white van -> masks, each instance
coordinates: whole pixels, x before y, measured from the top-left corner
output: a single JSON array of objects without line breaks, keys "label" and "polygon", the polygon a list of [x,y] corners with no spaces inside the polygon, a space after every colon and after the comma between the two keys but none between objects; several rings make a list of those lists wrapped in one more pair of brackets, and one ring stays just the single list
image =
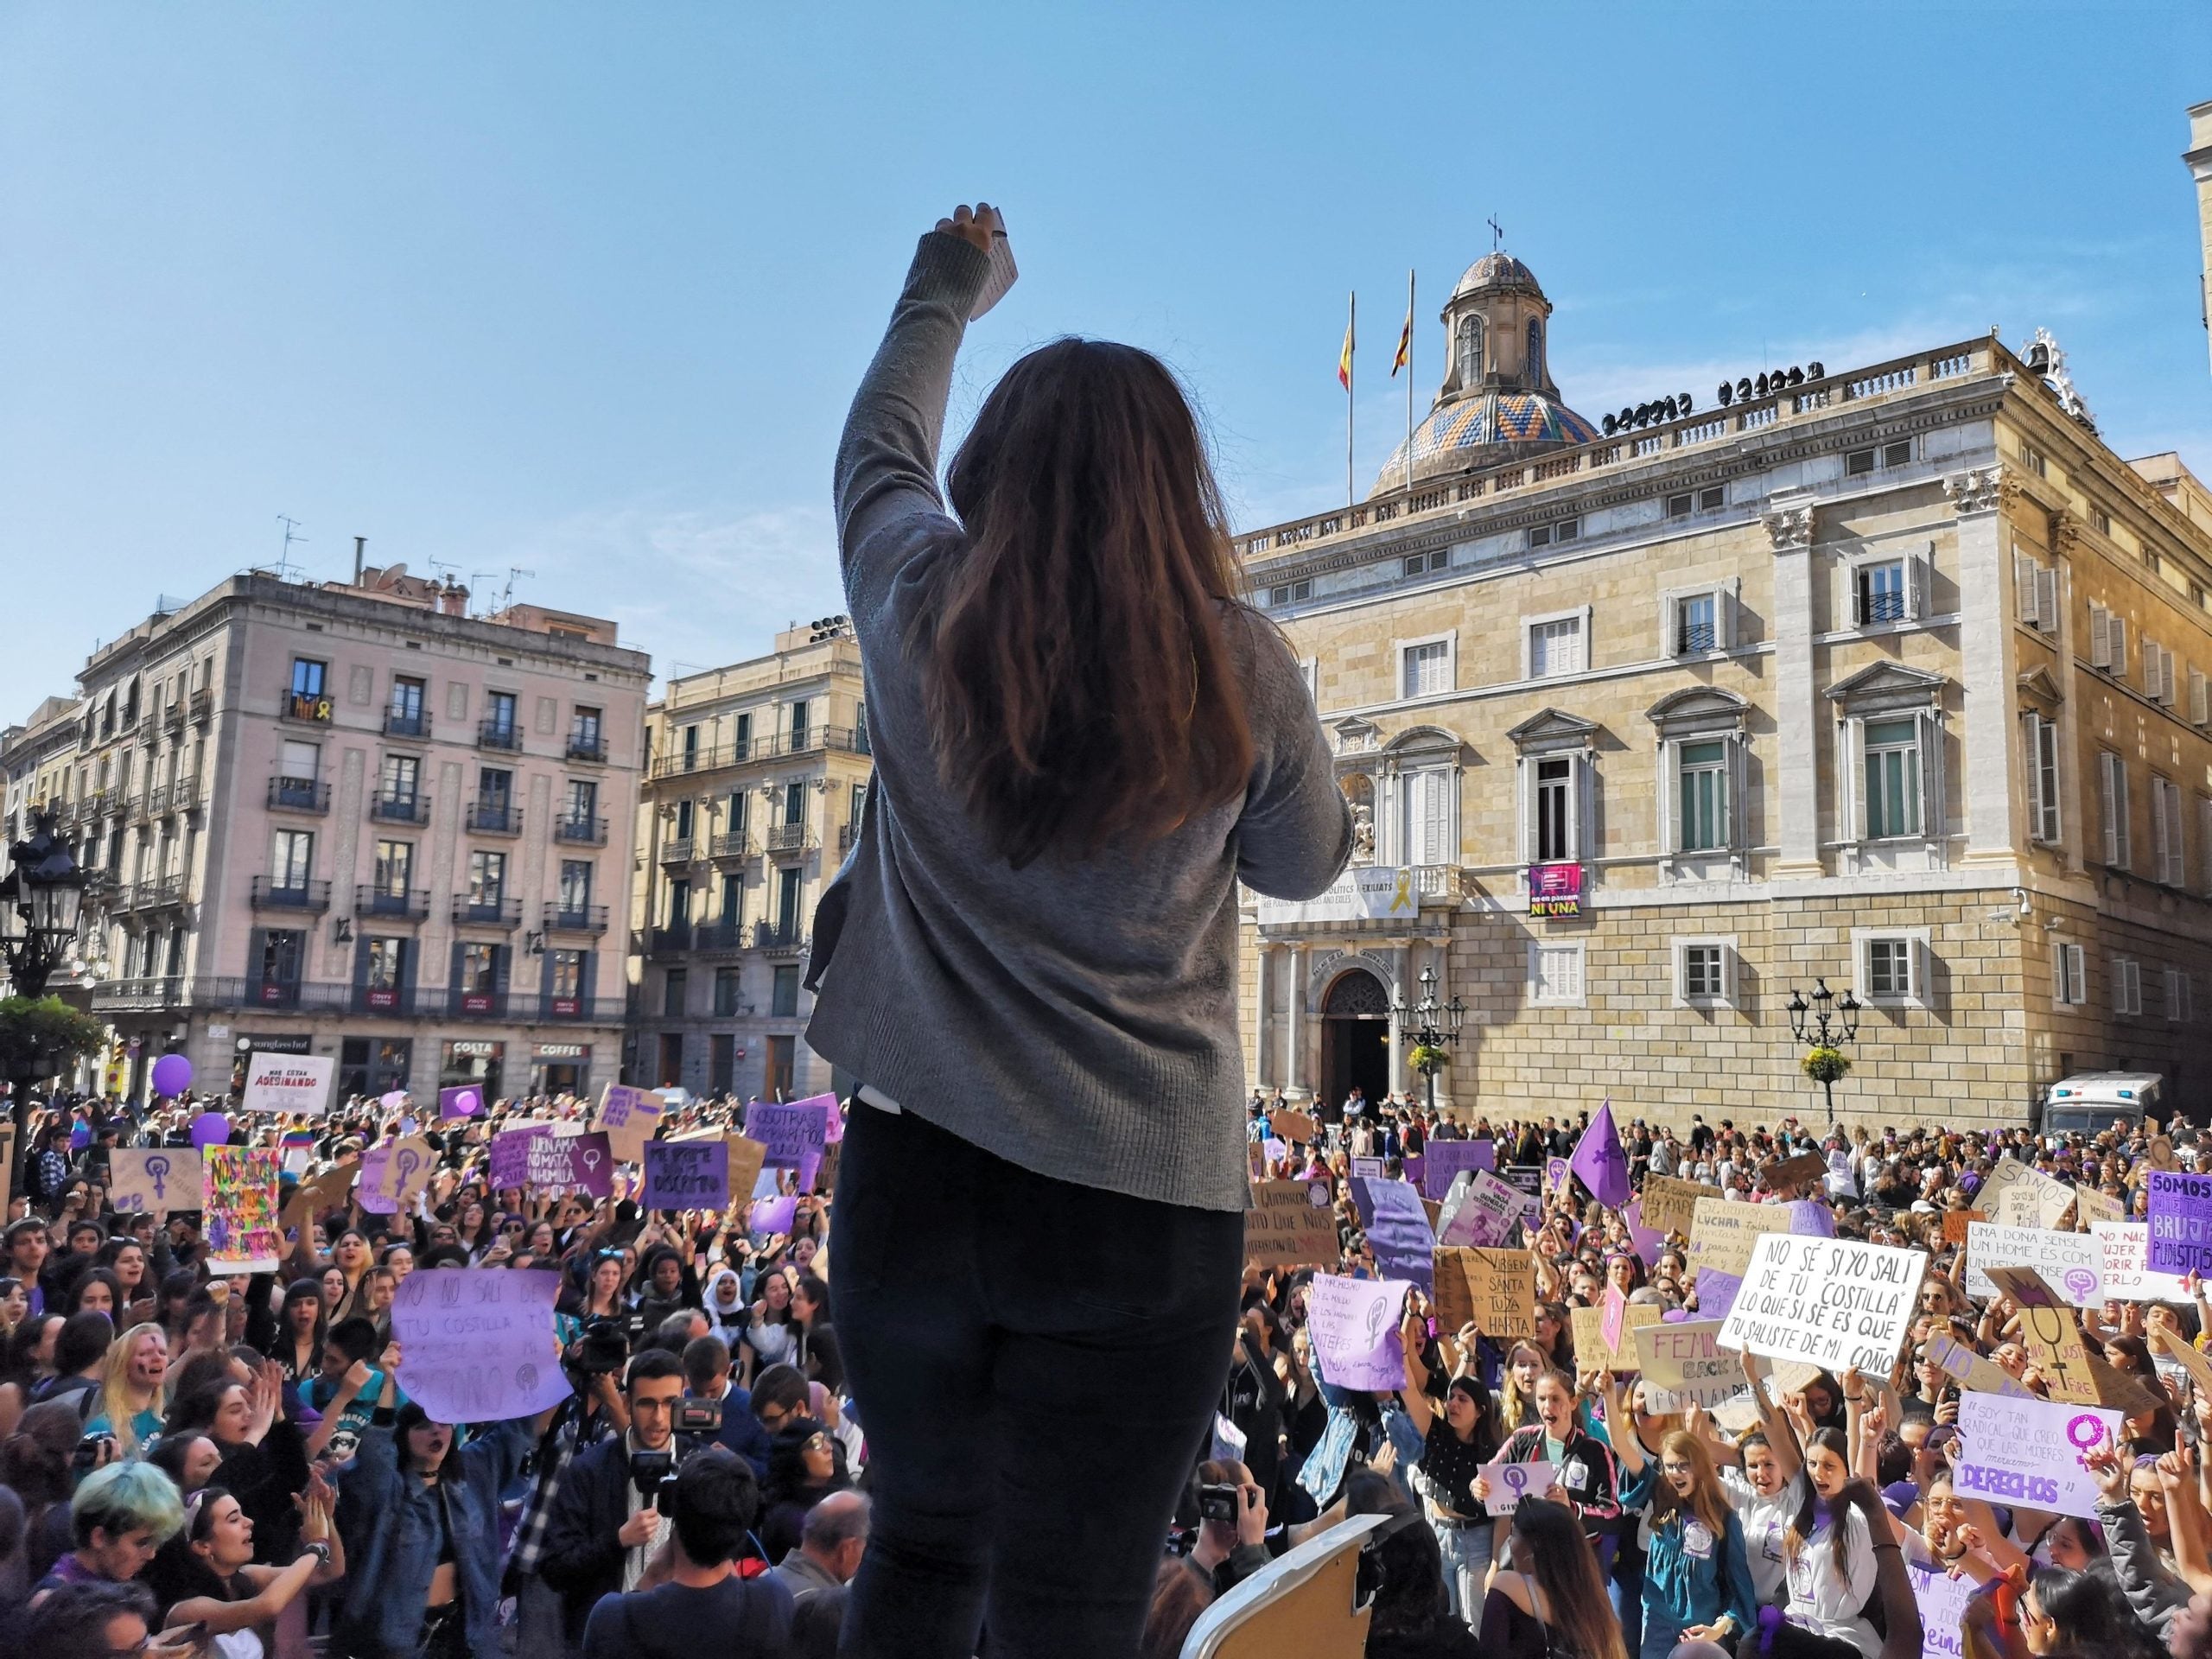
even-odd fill
[{"label": "white van", "polygon": [[2093,1135],[2114,1126],[2132,1127],[2148,1116],[2164,1118],[2160,1104],[2161,1073],[2093,1072],[2075,1075],[2051,1086],[2040,1109],[2038,1132],[2054,1134],[2076,1131]]}]

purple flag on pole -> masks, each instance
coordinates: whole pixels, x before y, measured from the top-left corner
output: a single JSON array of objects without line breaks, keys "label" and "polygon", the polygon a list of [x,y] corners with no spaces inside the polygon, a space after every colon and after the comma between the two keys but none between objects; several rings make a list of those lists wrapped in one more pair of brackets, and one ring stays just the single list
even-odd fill
[{"label": "purple flag on pole", "polygon": [[1626,1156],[1606,1098],[1585,1132],[1569,1161],[1572,1171],[1601,1204],[1618,1208],[1625,1205],[1631,1195]]}]

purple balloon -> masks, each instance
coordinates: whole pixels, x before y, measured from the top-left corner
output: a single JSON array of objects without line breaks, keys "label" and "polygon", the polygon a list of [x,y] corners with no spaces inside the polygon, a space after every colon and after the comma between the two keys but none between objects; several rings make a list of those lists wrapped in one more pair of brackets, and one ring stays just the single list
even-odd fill
[{"label": "purple balloon", "polygon": [[152,1085],[156,1094],[162,1096],[175,1097],[181,1095],[189,1088],[193,1076],[193,1069],[188,1057],[180,1053],[167,1053],[156,1059],[151,1069]]},{"label": "purple balloon", "polygon": [[199,1115],[194,1119],[190,1131],[191,1144],[196,1147],[228,1144],[232,1127],[227,1117],[220,1112],[208,1112]]}]

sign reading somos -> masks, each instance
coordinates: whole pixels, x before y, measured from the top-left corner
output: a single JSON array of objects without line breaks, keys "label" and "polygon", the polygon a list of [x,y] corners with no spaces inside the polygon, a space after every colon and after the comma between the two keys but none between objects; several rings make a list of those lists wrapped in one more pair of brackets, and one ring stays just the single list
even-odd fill
[{"label": "sign reading somos", "polygon": [[1815,1363],[1837,1374],[1852,1366],[1870,1376],[1885,1376],[1894,1363],[1913,1315],[1913,1304],[1929,1259],[1923,1251],[1795,1235],[1772,1234],[1757,1240],[1744,1281],[1718,1339],[1719,1345],[1780,1359]]}]

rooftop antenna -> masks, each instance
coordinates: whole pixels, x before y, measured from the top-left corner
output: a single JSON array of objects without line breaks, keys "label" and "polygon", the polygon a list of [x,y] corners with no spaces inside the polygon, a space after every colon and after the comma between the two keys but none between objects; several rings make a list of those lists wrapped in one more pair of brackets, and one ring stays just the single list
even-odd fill
[{"label": "rooftop antenna", "polygon": [[1503,232],[1501,226],[1493,214],[1486,222],[1493,232],[1493,252],[1501,251]]},{"label": "rooftop antenna", "polygon": [[523,578],[535,578],[535,571],[517,567],[510,567],[508,570],[508,581],[501,594],[500,608],[503,612],[511,607],[513,589],[518,580]]},{"label": "rooftop antenna", "polygon": [[296,542],[304,544],[310,539],[297,533],[298,519],[280,512],[276,518],[285,527],[279,561],[274,573],[282,580],[290,580],[296,572],[289,559],[289,548]]},{"label": "rooftop antenna", "polygon": [[[486,579],[499,573],[495,572],[472,572],[471,584],[474,590],[480,594],[487,593],[482,585]],[[486,614],[496,613],[489,607],[488,599]]]}]

